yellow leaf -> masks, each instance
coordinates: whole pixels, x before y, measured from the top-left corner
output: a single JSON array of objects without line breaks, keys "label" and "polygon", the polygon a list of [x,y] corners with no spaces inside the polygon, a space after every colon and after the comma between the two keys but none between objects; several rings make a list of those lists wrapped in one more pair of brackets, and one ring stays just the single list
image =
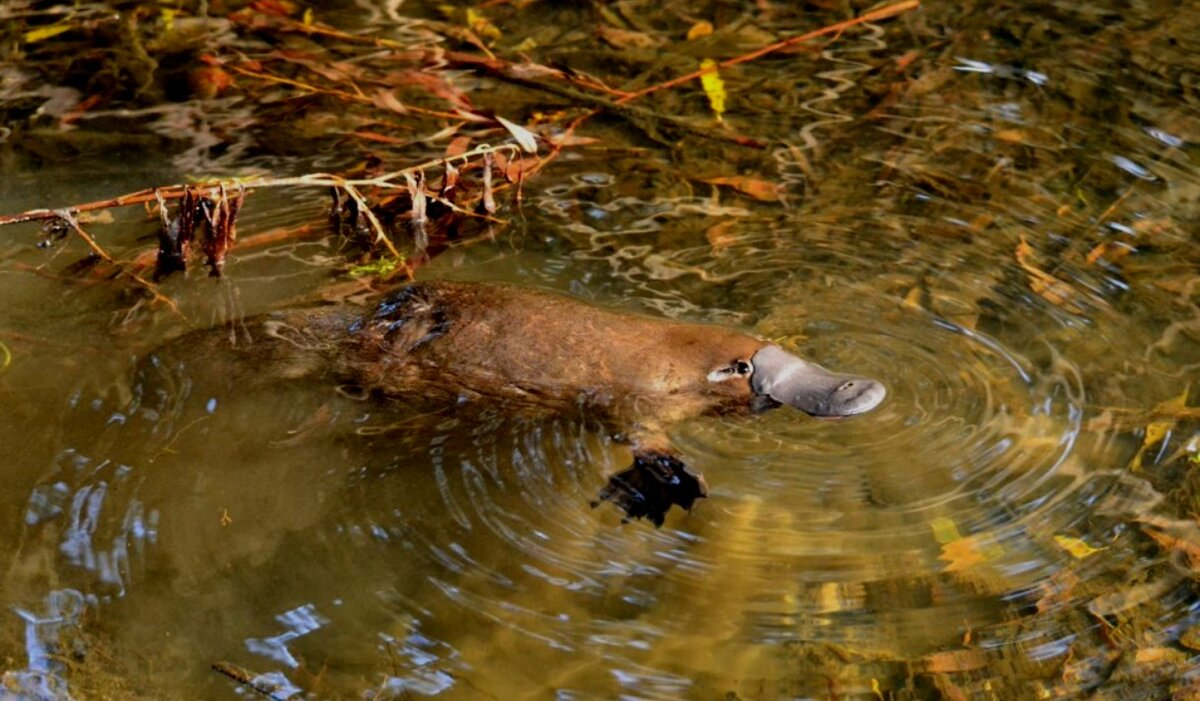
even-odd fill
[{"label": "yellow leaf", "polygon": [[174,30],[174,23],[177,12],[178,11],[170,8],[164,8],[160,10],[160,16],[165,31],[170,32]]},{"label": "yellow leaf", "polygon": [[977,538],[971,537],[954,540],[943,545],[939,559],[947,563],[944,572],[965,571],[985,562],[989,559],[989,553],[984,553]]},{"label": "yellow leaf", "polygon": [[502,31],[488,20],[485,16],[471,8],[467,8],[466,13],[466,25],[481,37],[486,40],[496,41],[502,37]]},{"label": "yellow leaf", "polygon": [[916,310],[922,310],[921,300],[923,292],[919,286],[914,286],[906,295],[903,302],[904,306]]},{"label": "yellow leaf", "polygon": [[689,30],[686,37],[690,42],[712,34],[714,30],[713,25],[707,21],[700,21],[693,25]]},{"label": "yellow leaf", "polygon": [[1143,457],[1147,450],[1164,439],[1169,431],[1175,426],[1179,412],[1186,408],[1186,403],[1190,388],[1189,384],[1179,396],[1159,403],[1152,410],[1151,414],[1168,417],[1152,421],[1147,424],[1144,435],[1142,444],[1130,464],[1131,471],[1139,471],[1142,466]]},{"label": "yellow leaf", "polygon": [[709,100],[710,105],[718,121],[722,121],[727,96],[723,82],[719,75],[716,62],[711,59],[705,59],[701,64],[701,70],[706,71],[701,77],[702,87]]},{"label": "yellow leaf", "polygon": [[1053,536],[1057,544],[1077,559],[1083,559],[1103,550],[1107,548],[1096,548],[1091,546],[1081,539],[1059,535]]},{"label": "yellow leaf", "polygon": [[38,28],[28,31],[24,36],[25,43],[33,43],[57,36],[72,29],[72,25],[68,23],[61,23]]},{"label": "yellow leaf", "polygon": [[314,21],[314,13],[312,8],[307,8],[304,13],[302,19],[302,23],[307,26],[311,26]]},{"label": "yellow leaf", "polygon": [[955,524],[950,518],[940,517],[935,519],[930,523],[935,539],[942,544],[946,544],[958,540],[962,538]]}]

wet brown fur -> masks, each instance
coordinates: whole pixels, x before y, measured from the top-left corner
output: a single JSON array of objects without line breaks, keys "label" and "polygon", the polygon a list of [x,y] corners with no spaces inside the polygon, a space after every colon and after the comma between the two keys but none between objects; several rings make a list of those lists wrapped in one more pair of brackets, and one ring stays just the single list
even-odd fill
[{"label": "wet brown fur", "polygon": [[[395,294],[342,331],[331,360],[335,373],[385,394],[400,395],[418,391],[448,391],[458,395],[500,398],[556,408],[581,407],[601,416],[621,431],[665,424],[701,414],[746,411],[753,394],[746,376],[715,383],[707,379],[710,371],[750,359],[765,341],[715,326],[677,322],[606,310],[562,296],[508,285],[438,282],[415,284]],[[310,314],[302,324],[311,331],[315,320]]]}]

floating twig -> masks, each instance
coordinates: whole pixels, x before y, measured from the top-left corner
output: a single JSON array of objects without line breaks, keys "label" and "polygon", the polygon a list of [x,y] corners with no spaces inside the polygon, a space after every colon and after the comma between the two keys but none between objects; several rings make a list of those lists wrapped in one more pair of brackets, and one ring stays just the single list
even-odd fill
[{"label": "floating twig", "polygon": [[296,694],[294,692],[281,696],[279,692],[289,690],[281,685],[264,680],[260,675],[256,675],[246,669],[228,662],[217,661],[211,664],[211,669],[241,684],[250,690],[264,697],[278,701],[283,701]]},{"label": "floating twig", "polygon": [[175,185],[141,190],[114,198],[76,205],[65,210],[38,208],[11,215],[0,216],[0,226],[26,222],[60,219],[63,211],[75,213],[142,204],[154,202],[160,198],[164,200],[183,199],[188,188],[218,188],[223,185],[229,187],[241,185],[247,192],[261,188],[295,187],[378,188],[386,190],[407,191],[406,175],[414,175],[427,169],[436,167],[446,162],[465,162],[489,153],[507,152],[515,156],[519,155],[519,145],[506,143],[494,146],[485,143],[458,155],[441,157],[402,169],[367,178],[348,178],[326,173],[318,173],[282,178],[263,177],[240,181],[216,181],[199,185]]}]

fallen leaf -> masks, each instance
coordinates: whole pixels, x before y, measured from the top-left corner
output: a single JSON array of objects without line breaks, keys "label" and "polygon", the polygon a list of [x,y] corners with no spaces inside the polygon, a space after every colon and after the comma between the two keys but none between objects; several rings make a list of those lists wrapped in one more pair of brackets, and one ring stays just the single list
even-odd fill
[{"label": "fallen leaf", "polygon": [[491,42],[499,40],[502,36],[501,30],[483,15],[472,8],[466,8],[465,23],[479,36]]},{"label": "fallen leaf", "polygon": [[785,190],[783,185],[745,176],[724,176],[702,180],[704,182],[716,185],[722,185],[731,187],[740,192],[760,201],[779,201],[783,199]]},{"label": "fallen leaf", "polygon": [[1200,528],[1194,521],[1184,520],[1175,520],[1154,516],[1144,516],[1137,519],[1143,526],[1142,531],[1161,547],[1170,552],[1180,553],[1186,558],[1188,566],[1194,571],[1200,571]]},{"label": "fallen leaf", "polygon": [[903,302],[905,307],[916,310],[922,310],[923,308],[921,304],[922,290],[920,286],[914,286],[906,295]]},{"label": "fallen leaf", "polygon": [[235,85],[234,78],[227,72],[218,66],[211,66],[205,65],[192,70],[188,75],[189,84],[195,96],[201,99],[211,99],[218,96],[227,89]]},{"label": "fallen leaf", "polygon": [[986,562],[988,558],[980,549],[978,539],[971,537],[952,541],[943,545],[939,559],[947,563],[943,571],[947,572],[964,571]]},{"label": "fallen leaf", "polygon": [[1142,605],[1159,598],[1175,588],[1178,584],[1179,578],[1175,576],[1166,576],[1146,582],[1134,584],[1126,584],[1122,589],[1097,596],[1087,604],[1088,611],[1096,616],[1102,617],[1119,614]]},{"label": "fallen leaf", "polygon": [[546,141],[555,146],[579,146],[590,145],[600,143],[600,139],[592,137],[586,137],[564,132],[565,133],[552,134],[544,137]]},{"label": "fallen leaf", "polygon": [[1022,144],[1026,142],[1027,138],[1023,131],[1015,129],[1004,129],[995,132],[995,137],[999,140],[1007,143],[1018,144]]},{"label": "fallen leaf", "polygon": [[989,664],[988,656],[981,650],[966,649],[931,653],[922,658],[921,662],[927,671],[933,673],[951,673],[977,670],[985,667]]},{"label": "fallen leaf", "polygon": [[686,37],[688,41],[694,41],[700,38],[711,35],[714,30],[713,24],[703,19],[692,26],[687,33]]},{"label": "fallen leaf", "polygon": [[409,110],[399,100],[392,91],[380,87],[372,96],[372,101],[376,106],[393,111],[399,114],[408,114]]},{"label": "fallen leaf", "polygon": [[525,153],[532,154],[537,154],[537,137],[533,132],[502,117],[496,115],[496,120],[509,131]]},{"label": "fallen leaf", "polygon": [[1031,260],[1034,254],[1033,249],[1022,234],[1016,248],[1015,255],[1018,265],[1030,275],[1028,283],[1031,290],[1053,304],[1076,314],[1083,314],[1084,310],[1076,300],[1079,296],[1077,291],[1067,283],[1040,269]]},{"label": "fallen leaf", "polygon": [[362,139],[375,142],[400,145],[409,143],[412,139],[407,139],[399,138],[367,130],[363,130],[350,133],[355,136]]},{"label": "fallen leaf", "polygon": [[602,41],[616,48],[634,48],[643,49],[654,48],[660,45],[660,41],[648,34],[636,31],[620,29],[602,24],[597,26],[597,33]]},{"label": "fallen leaf", "polygon": [[920,56],[921,50],[914,49],[907,52],[896,59],[896,63],[899,68],[905,68],[911,64],[914,60]]},{"label": "fallen leaf", "polygon": [[1124,243],[1116,242],[1104,241],[1093,248],[1089,253],[1086,258],[1087,263],[1093,265],[1102,258],[1108,262],[1113,263],[1117,262],[1135,250],[1132,246]]},{"label": "fallen leaf", "polygon": [[45,40],[66,32],[73,28],[71,24],[67,23],[59,23],[57,24],[36,28],[25,33],[24,38],[25,43],[33,43]]},{"label": "fallen leaf", "polygon": [[727,96],[723,81],[718,72],[716,62],[711,59],[706,59],[701,62],[700,70],[705,71],[700,78],[702,87],[707,97],[718,122],[723,121]]},{"label": "fallen leaf", "polygon": [[1096,548],[1081,539],[1067,536],[1055,535],[1054,539],[1056,543],[1076,559],[1083,559],[1108,548]]},{"label": "fallen leaf", "polygon": [[467,151],[471,142],[471,137],[466,135],[462,135],[454,138],[448,145],[444,153],[445,158],[452,158],[461,155]]},{"label": "fallen leaf", "polygon": [[940,517],[934,519],[930,524],[935,540],[943,545],[961,539],[962,537],[955,524],[950,518]]},{"label": "fallen leaf", "polygon": [[730,247],[735,244],[738,238],[734,232],[737,226],[737,221],[733,219],[729,219],[717,223],[710,227],[706,232],[706,237],[714,252],[720,252]]},{"label": "fallen leaf", "polygon": [[1135,455],[1130,464],[1130,470],[1136,472],[1142,468],[1144,455],[1148,449],[1162,441],[1177,422],[1177,417],[1181,410],[1185,409],[1190,388],[1190,384],[1179,396],[1163,401],[1156,405],[1152,411],[1152,415],[1165,417],[1150,422],[1146,426],[1142,444]]}]

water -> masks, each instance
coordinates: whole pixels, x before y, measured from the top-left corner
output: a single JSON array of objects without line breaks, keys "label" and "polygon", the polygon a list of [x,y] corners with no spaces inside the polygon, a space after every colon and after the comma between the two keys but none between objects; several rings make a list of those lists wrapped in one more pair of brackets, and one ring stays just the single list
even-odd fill
[{"label": "water", "polygon": [[[0,248],[4,402],[0,553],[7,621],[0,628],[6,694],[49,697],[228,698],[250,694],[209,666],[224,661],[263,676],[278,698],[904,698],[1161,697],[1196,693],[1198,559],[1196,382],[1200,360],[1197,62],[1200,8],[1010,3],[932,7],[843,37],[818,52],[766,58],[726,73],[731,129],[773,141],[763,152],[700,143],[670,155],[621,122],[593,119],[595,145],[571,149],[526,184],[523,206],[493,238],[450,250],[420,272],[423,278],[499,279],[560,290],[604,306],[746,328],[830,367],[884,379],[891,393],[879,410],[846,421],[816,421],[784,409],[752,418],[702,419],[671,428],[673,444],[712,488],[691,514],[673,512],[660,530],[587,505],[609,475],[628,465],[629,450],[580,417],[529,419],[489,406],[460,408],[354,399],[318,382],[271,381],[271,369],[171,343],[190,327],[237,335],[239,320],[276,307],[309,304],[333,282],[345,282],[340,244],[323,225],[325,195],[301,189],[251,195],[241,235],[312,223],[311,237],[234,252],[226,279],[206,280],[200,270],[163,284],[188,319],[143,304],[120,283],[66,269],[86,252],[77,240],[38,250],[35,229],[6,228]],[[310,153],[208,152],[192,139],[171,159],[129,150],[41,169],[17,148],[2,187],[5,212],[109,196],[201,172],[297,171],[353,162],[358,147],[315,142]],[[614,71],[603,49],[574,50],[569,29],[554,49],[544,37],[594,17],[536,4],[491,15],[515,45],[526,31],[580,70]],[[148,245],[140,211],[94,227],[112,253],[128,258]],[[738,173],[785,184],[786,203],[762,203],[696,180]],[[779,8],[756,21],[785,36],[841,19]],[[647,103],[706,119],[699,94],[670,92]],[[322,20],[356,28],[395,20],[346,6]],[[711,43],[726,56],[767,42],[745,28]],[[683,20],[640,5],[626,12],[671,27]],[[233,101],[211,106],[214,124],[246,113]],[[477,100],[505,104],[505,88],[482,86]]]}]

